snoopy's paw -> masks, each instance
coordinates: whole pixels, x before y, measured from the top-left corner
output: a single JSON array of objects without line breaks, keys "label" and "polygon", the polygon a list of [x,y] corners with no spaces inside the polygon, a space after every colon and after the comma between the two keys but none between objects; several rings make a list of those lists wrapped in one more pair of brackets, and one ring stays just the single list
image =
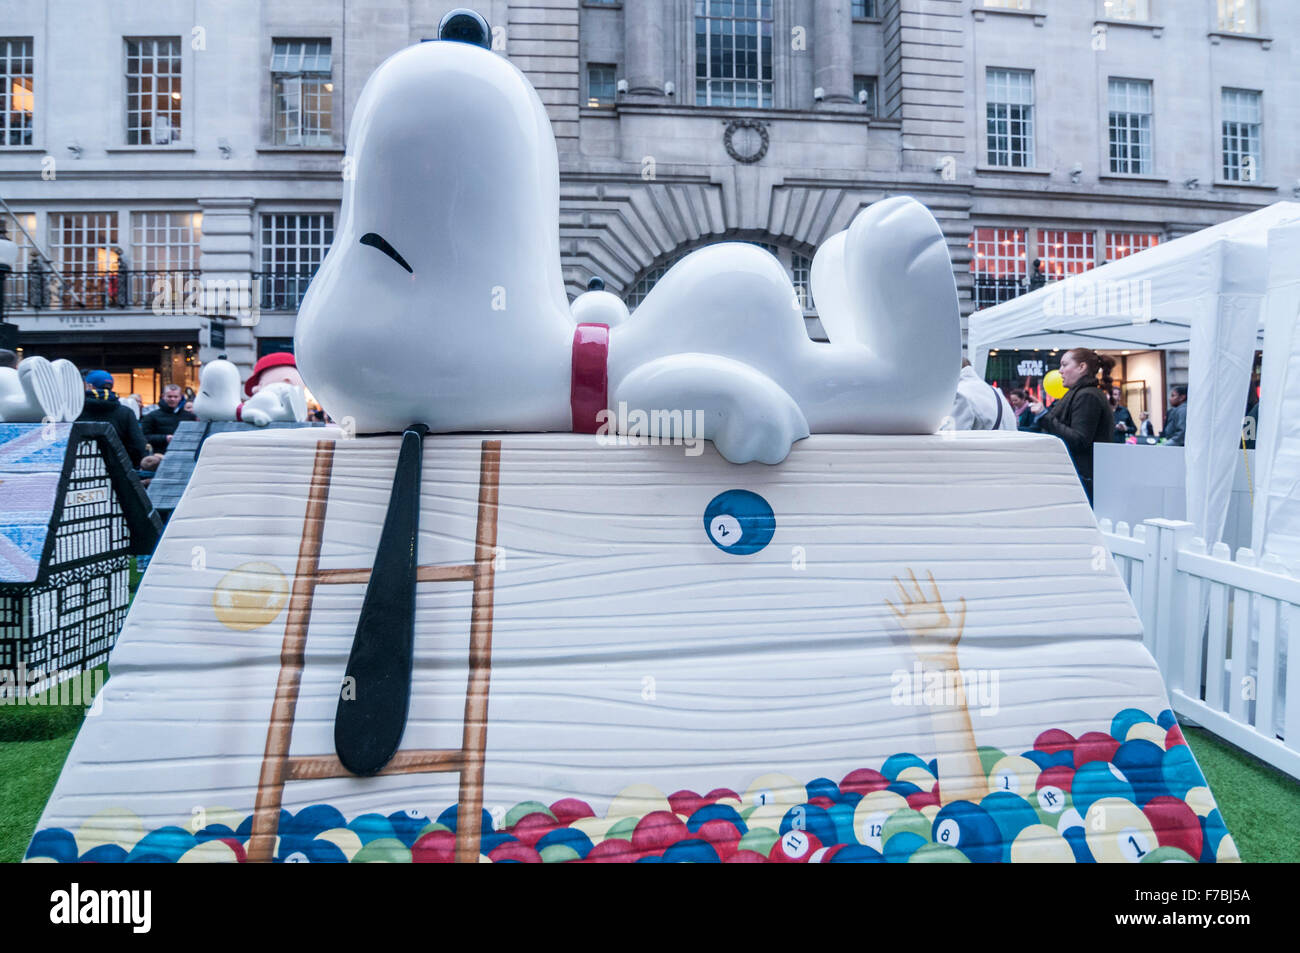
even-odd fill
[{"label": "snoopy's paw", "polygon": [[241,420],[258,427],[266,427],[271,421],[271,417],[266,411],[256,407],[250,408],[245,406],[241,414]]},{"label": "snoopy's paw", "polygon": [[797,420],[786,414],[775,417],[764,415],[754,415],[742,411],[725,415],[719,421],[712,437],[715,448],[724,459],[733,464],[756,462],[773,465],[783,462],[796,441],[808,436],[808,429],[800,412]]}]

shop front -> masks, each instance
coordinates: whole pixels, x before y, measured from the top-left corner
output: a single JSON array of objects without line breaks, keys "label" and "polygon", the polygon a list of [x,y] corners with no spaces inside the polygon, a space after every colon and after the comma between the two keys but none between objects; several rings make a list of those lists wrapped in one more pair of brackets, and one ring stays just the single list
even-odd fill
[{"label": "shop front", "polygon": [[41,356],[51,360],[62,358],[73,362],[80,370],[103,369],[114,375],[114,391],[121,396],[138,394],[144,407],[158,402],[165,385],[176,384],[193,392],[197,390],[200,365],[198,332],[169,331],[164,341],[154,331],[113,331],[110,339],[85,333],[73,334],[54,332],[21,332],[19,339],[20,357]]}]

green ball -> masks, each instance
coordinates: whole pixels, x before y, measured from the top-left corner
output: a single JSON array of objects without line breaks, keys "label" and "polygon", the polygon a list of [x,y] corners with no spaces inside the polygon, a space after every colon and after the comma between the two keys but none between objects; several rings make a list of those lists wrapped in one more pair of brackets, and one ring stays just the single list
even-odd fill
[{"label": "green ball", "polygon": [[640,818],[630,817],[620,820],[610,827],[605,835],[605,839],[615,838],[616,839],[631,840],[634,831]]},{"label": "green ball", "polygon": [[761,854],[766,857],[770,852],[772,847],[779,839],[779,833],[769,828],[752,828],[739,841],[737,850],[750,850]]},{"label": "green ball", "polygon": [[417,841],[426,834],[439,831],[448,831],[452,830],[448,826],[434,822],[430,822],[423,827],[415,839]]},{"label": "green ball", "polygon": [[411,850],[400,841],[395,838],[378,838],[364,845],[352,859],[352,863],[412,863]]},{"label": "green ball", "polygon": [[543,863],[559,863],[581,859],[579,853],[567,844],[555,843],[547,846],[539,852]]},{"label": "green ball", "polygon": [[517,804],[506,813],[502,829],[509,829],[521,819],[526,816],[533,813],[542,813],[555,818],[553,814],[547,805],[537,801],[525,801]]},{"label": "green ball", "polygon": [[920,812],[909,808],[896,811],[887,818],[883,826],[881,837],[882,845],[887,843],[893,835],[907,831],[915,833],[928,843],[932,841],[932,822]]},{"label": "green ball", "polygon": [[977,750],[981,761],[985,777],[986,779],[995,765],[1001,760],[1006,757],[1005,753],[998,749],[990,746],[979,746]]},{"label": "green ball", "polygon": [[958,849],[947,845],[932,843],[928,843],[917,849],[908,859],[908,863],[970,863],[969,859]]},{"label": "green ball", "polygon": [[1161,863],[1165,862],[1186,863],[1196,863],[1197,861],[1181,849],[1170,846],[1161,846],[1149,852],[1141,859],[1140,863]]}]

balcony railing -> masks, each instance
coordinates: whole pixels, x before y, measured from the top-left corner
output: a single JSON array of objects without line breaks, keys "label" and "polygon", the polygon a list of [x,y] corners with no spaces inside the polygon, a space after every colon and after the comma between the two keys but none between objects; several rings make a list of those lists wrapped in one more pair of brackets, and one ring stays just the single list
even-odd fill
[{"label": "balcony railing", "polygon": [[318,265],[305,269],[287,269],[252,273],[252,278],[256,281],[260,281],[260,308],[265,311],[297,311],[309,285],[316,272]]},{"label": "balcony railing", "polygon": [[199,269],[171,270],[62,271],[62,281],[53,272],[43,269],[11,271],[6,277],[4,288],[5,309],[7,313],[25,310],[31,311],[134,310],[150,310],[161,295],[170,295],[171,300],[185,300],[187,282],[200,279]]}]

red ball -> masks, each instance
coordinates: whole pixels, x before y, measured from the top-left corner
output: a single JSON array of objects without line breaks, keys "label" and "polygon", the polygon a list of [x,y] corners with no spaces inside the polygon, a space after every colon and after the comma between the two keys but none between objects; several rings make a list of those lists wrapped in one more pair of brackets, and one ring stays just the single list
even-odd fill
[{"label": "red ball", "polygon": [[634,863],[642,854],[634,848],[630,841],[614,838],[610,838],[594,846],[583,860],[589,863]]},{"label": "red ball", "polygon": [[1089,762],[1093,761],[1110,762],[1121,742],[1102,732],[1088,732],[1080,736],[1074,748],[1074,765],[1076,769]]},{"label": "red ball", "polygon": [[[525,863],[542,863],[542,859],[537,851],[531,847],[517,842],[509,842],[500,845],[490,852],[489,857],[493,862],[514,861]],[[446,832],[433,832],[437,833],[448,833]]]},{"label": "red ball", "polygon": [[828,811],[835,803],[831,798],[823,796],[820,796],[809,799],[808,804],[817,806]]},{"label": "red ball", "polygon": [[848,845],[841,844],[837,844],[826,848],[824,853],[818,858],[816,862],[821,863],[830,863],[835,854]]},{"label": "red ball", "polygon": [[713,819],[702,824],[696,832],[693,837],[708,842],[716,851],[720,860],[725,861],[736,852],[737,846],[741,837],[740,833],[731,822],[721,819]]},{"label": "red ball", "polygon": [[740,800],[740,795],[731,789],[721,788],[717,788],[710,791],[703,799],[708,803],[713,803],[723,798],[728,798]]},{"label": "red ball", "polygon": [[1071,767],[1061,765],[1057,765],[1046,769],[1039,774],[1036,783],[1036,790],[1048,786],[1054,786],[1066,792],[1070,792],[1074,771]]},{"label": "red ball", "polygon": [[867,768],[850,771],[841,781],[839,786],[841,793],[857,793],[863,795],[888,787],[891,782],[878,771]]},{"label": "red ball", "polygon": [[434,831],[420,837],[413,846],[411,852],[412,863],[453,863],[455,858],[456,834],[450,831]]},{"label": "red ball", "polygon": [[641,853],[660,852],[678,841],[691,836],[684,822],[673,813],[666,811],[655,811],[644,816],[637,824],[633,832],[632,845]]},{"label": "red ball", "polygon": [[231,838],[220,839],[221,841],[231,847],[237,857],[238,862],[242,863],[246,862],[246,853],[244,845],[238,840]]},{"label": "red ball", "polygon": [[669,795],[668,801],[674,813],[688,817],[692,815],[700,808],[710,803],[707,799],[690,790],[681,790]]},{"label": "red ball", "polygon": [[1038,735],[1033,746],[1034,750],[1040,751],[1051,754],[1065,750],[1072,750],[1076,743],[1075,737],[1060,729],[1048,729]]},{"label": "red ball", "polygon": [[1199,859],[1202,847],[1203,831],[1198,817],[1192,808],[1180,799],[1165,794],[1153,798],[1142,807],[1142,811],[1150,822],[1160,845],[1174,847],[1184,851],[1194,859]]},{"label": "red ball", "polygon": [[518,820],[509,832],[519,841],[530,847],[535,846],[536,842],[547,833],[564,825],[559,823],[550,815],[540,812],[533,812]]},{"label": "red ball", "polygon": [[930,805],[940,805],[940,800],[937,791],[926,792],[920,791],[907,796],[905,800],[912,809],[919,811],[922,807]]},{"label": "red ball", "polygon": [[574,798],[563,798],[553,803],[550,808],[556,819],[563,825],[569,825],[574,821],[582,818],[595,816],[593,809],[584,801]]},{"label": "red ball", "polygon": [[1187,745],[1179,725],[1175,724],[1168,731],[1166,735],[1166,750],[1176,745]]},{"label": "red ball", "polygon": [[769,852],[769,860],[778,863],[808,863],[813,855],[822,845],[818,838],[806,831],[791,830],[775,842]]},{"label": "red ball", "polygon": [[728,863],[765,863],[769,861],[764,856],[757,852],[749,850],[740,850],[723,862]]}]

